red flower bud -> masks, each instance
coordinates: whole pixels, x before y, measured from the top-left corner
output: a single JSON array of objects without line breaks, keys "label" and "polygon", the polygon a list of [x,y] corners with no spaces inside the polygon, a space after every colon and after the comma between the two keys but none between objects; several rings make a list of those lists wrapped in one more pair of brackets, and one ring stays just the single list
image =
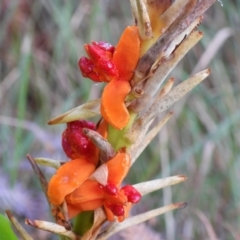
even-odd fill
[{"label": "red flower bud", "polygon": [[90,78],[92,80],[96,82],[100,82],[104,80],[100,79],[99,73],[95,71],[96,67],[94,62],[92,60],[85,57],[81,57],[78,63],[81,72],[84,78],[85,77]]},{"label": "red flower bud", "polygon": [[109,52],[113,54],[115,50],[115,47],[109,43],[102,41],[99,42],[93,41],[92,44],[95,45],[99,46],[101,49]]},{"label": "red flower bud", "polygon": [[110,209],[115,216],[123,216],[125,213],[123,206],[114,205],[110,207]]},{"label": "red flower bud", "polygon": [[67,127],[70,129],[78,129],[87,128],[93,130],[95,130],[96,127],[95,123],[89,121],[83,120],[77,120],[75,121],[69,122],[67,123]]},{"label": "red flower bud", "polygon": [[118,78],[118,71],[116,67],[113,63],[113,62],[106,58],[100,58],[97,64],[97,66],[99,70],[100,73],[101,71],[104,75],[106,80],[109,81],[113,79],[111,78]]},{"label": "red flower bud", "polygon": [[130,185],[125,185],[127,186],[122,187],[122,189],[125,193],[125,194],[127,197],[129,202],[134,203],[136,203],[140,201],[142,196],[141,195],[134,187]]},{"label": "red flower bud", "polygon": [[94,130],[95,130],[95,125],[94,123],[83,120],[78,120],[80,121],[75,121],[67,123],[67,129],[63,132],[62,137],[62,146],[64,151],[69,158],[73,159],[78,158],[84,155],[86,156],[87,155],[91,156],[91,155],[94,151],[96,147],[95,146],[88,137],[83,134],[82,132],[82,128],[88,128]]},{"label": "red flower bud", "polygon": [[85,44],[85,49],[90,59],[83,57],[79,60],[79,67],[81,72],[84,77],[87,77],[94,81],[99,82],[103,81],[108,82],[112,80],[113,79],[117,79],[118,77],[118,71],[115,65],[112,61],[113,54],[115,50],[114,46],[108,43],[104,42],[92,42],[92,44]]},{"label": "red flower bud", "polygon": [[113,59],[112,58],[112,49],[111,51],[107,50],[104,49],[104,45],[102,44],[97,44],[95,41],[95,44],[85,44],[84,46],[87,53],[90,58],[91,59],[95,62],[96,62],[101,58],[105,58],[109,60]]},{"label": "red flower bud", "polygon": [[104,187],[105,192],[110,195],[116,195],[118,190],[115,184],[109,183]]},{"label": "red flower bud", "polygon": [[79,155],[75,153],[75,152],[71,147],[71,145],[68,140],[67,131],[65,130],[62,135],[62,147],[66,155],[70,158],[74,159],[79,157]]}]

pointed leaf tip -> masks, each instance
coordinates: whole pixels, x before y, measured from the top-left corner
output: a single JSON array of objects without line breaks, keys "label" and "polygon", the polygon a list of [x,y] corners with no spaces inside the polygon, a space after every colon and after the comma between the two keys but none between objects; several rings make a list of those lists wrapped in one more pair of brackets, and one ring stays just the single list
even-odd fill
[{"label": "pointed leaf tip", "polygon": [[43,221],[35,220],[26,219],[25,222],[26,224],[34,227],[40,229],[54,233],[64,236],[68,237],[70,239],[80,240],[81,239],[78,235],[71,231],[66,229],[64,226],[59,225],[55,223]]},{"label": "pointed leaf tip", "polygon": [[44,158],[40,157],[38,158],[34,158],[35,162],[40,165],[50,167],[57,169],[64,163],[64,161],[60,162],[60,161],[47,158]]},{"label": "pointed leaf tip", "polygon": [[168,177],[166,178],[153,180],[133,185],[142,195],[145,195],[154,191],[156,191],[165,187],[166,187],[177,184],[186,180],[187,178],[186,176],[182,175],[178,175],[176,176]]},{"label": "pointed leaf tip", "polygon": [[173,204],[177,207],[175,208],[181,209],[185,209],[183,208],[187,207],[188,203],[187,205],[187,202],[179,202],[181,203],[177,203]]},{"label": "pointed leaf tip", "polygon": [[10,210],[7,210],[5,211],[9,219],[17,231],[24,240],[33,240],[33,239],[26,231],[17,220],[13,215]]},{"label": "pointed leaf tip", "polygon": [[177,175],[177,176],[180,180],[181,178],[183,182],[184,181],[188,179],[188,177],[182,174]]},{"label": "pointed leaf tip", "polygon": [[58,124],[65,123],[81,119],[87,119],[96,116],[100,114],[100,99],[96,99],[88,102],[72,109],[48,121],[49,126],[50,125],[53,125]]},{"label": "pointed leaf tip", "polygon": [[175,203],[152,210],[129,218],[120,224],[117,222],[113,223],[106,231],[102,233],[98,239],[98,240],[102,240],[106,239],[115,233],[131,226],[141,223],[150,219],[166,213],[173,210],[181,209],[187,206],[186,202],[182,202],[178,203]]}]

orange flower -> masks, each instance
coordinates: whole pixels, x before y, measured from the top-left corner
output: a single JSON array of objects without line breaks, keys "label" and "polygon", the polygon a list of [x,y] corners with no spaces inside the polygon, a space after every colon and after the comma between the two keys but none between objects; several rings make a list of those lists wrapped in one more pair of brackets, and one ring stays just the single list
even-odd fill
[{"label": "orange flower", "polygon": [[124,152],[118,152],[114,158],[102,165],[95,171],[95,165],[84,158],[76,159],[66,163],[60,167],[49,183],[48,191],[48,195],[51,203],[56,206],[60,206],[65,198],[68,208],[69,218],[71,218],[83,211],[88,211],[96,209],[103,206],[106,210],[107,217],[109,221],[114,220],[114,216],[118,217],[118,221],[123,221],[127,215],[132,203],[137,203],[141,198],[140,193],[130,185],[120,188],[120,185],[127,173],[130,167],[130,160],[129,155]]},{"label": "orange flower", "polygon": [[129,114],[125,105],[124,101],[131,89],[129,82],[132,76],[138,61],[139,57],[140,41],[137,26],[129,26],[124,31],[115,49],[112,45],[102,42],[92,42],[92,44],[86,44],[85,48],[89,58],[83,57],[79,60],[79,67],[84,77],[87,77],[97,82],[110,82],[105,88],[102,95],[101,110],[102,115],[106,121],[117,129],[121,129],[126,126],[129,120]]}]

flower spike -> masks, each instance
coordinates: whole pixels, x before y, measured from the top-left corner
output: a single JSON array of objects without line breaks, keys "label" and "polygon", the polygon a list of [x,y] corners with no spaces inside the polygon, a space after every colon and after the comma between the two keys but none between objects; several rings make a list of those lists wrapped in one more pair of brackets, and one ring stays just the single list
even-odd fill
[{"label": "flower spike", "polygon": [[[149,0],[130,0],[136,26],[128,26],[123,32],[116,47],[107,42],[95,41],[84,45],[87,56],[80,58],[78,65],[83,76],[89,78],[93,81],[106,83],[100,99],[90,101],[63,114],[49,121],[50,124],[68,123],[62,135],[62,147],[69,160],[65,162],[42,158],[33,159],[30,155],[27,156],[40,182],[49,204],[56,223],[27,219],[25,224],[65,236],[70,239],[95,240],[104,240],[119,231],[175,209],[185,208],[186,203],[182,202],[168,205],[128,218],[131,208],[140,201],[143,196],[157,190],[185,181],[188,177],[180,175],[133,184],[123,185],[124,180],[137,158],[173,115],[171,109],[160,122],[156,122],[161,112],[167,110],[210,74],[209,68],[200,72],[174,87],[174,79],[170,76],[168,81],[163,85],[165,80],[176,65],[184,56],[202,37],[203,33],[195,30],[203,18],[203,14],[215,0]],[[55,168],[55,172],[48,183],[37,164]],[[92,117],[99,117],[95,123],[84,120]],[[72,218],[75,225],[71,226]],[[100,229],[105,224],[104,230]]]}]

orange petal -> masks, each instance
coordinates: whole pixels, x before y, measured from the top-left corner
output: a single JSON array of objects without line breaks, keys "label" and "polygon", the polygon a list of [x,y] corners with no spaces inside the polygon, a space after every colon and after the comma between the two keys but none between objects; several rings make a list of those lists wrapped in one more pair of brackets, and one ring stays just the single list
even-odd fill
[{"label": "orange petal", "polygon": [[138,27],[134,26],[128,26],[124,31],[116,47],[112,60],[118,70],[120,80],[123,80],[128,81],[131,79],[139,58],[140,40],[139,38]]},{"label": "orange petal", "polygon": [[82,183],[81,186],[76,189],[67,196],[66,195],[66,199],[67,203],[72,204],[79,204],[85,202],[94,200],[99,199],[103,199],[104,197],[104,192],[101,187],[100,189],[100,184],[96,181],[94,180],[88,179]]},{"label": "orange petal", "polygon": [[50,202],[55,205],[60,205],[63,201],[66,195],[67,195],[72,192],[81,185],[83,181],[84,181],[93,173],[95,169],[95,165],[89,162],[87,159],[82,158],[80,159],[76,159],[68,162],[63,165],[58,169],[56,173],[51,179],[48,186],[48,194]]},{"label": "orange petal", "polygon": [[106,163],[108,167],[108,182],[111,183],[116,184],[114,185],[119,186],[127,174],[129,170],[130,166],[130,158],[128,154],[122,152],[118,152],[115,157]]},{"label": "orange petal", "polygon": [[92,201],[86,202],[85,202],[78,204],[68,204],[68,215],[69,219],[73,218],[74,217],[83,211],[89,211],[94,210],[102,206],[103,206],[103,200],[101,199],[97,199]]},{"label": "orange petal", "polygon": [[101,113],[104,119],[110,124],[114,127],[118,129],[121,129],[126,126],[129,120],[129,114],[127,109],[124,103],[124,101],[128,93],[130,92],[131,88],[129,83],[124,81],[114,80],[112,80],[104,89],[102,96],[101,105]]},{"label": "orange petal", "polygon": [[87,180],[83,182],[81,186],[67,196],[66,195],[66,199],[68,206],[68,210],[69,218],[71,218],[83,211],[88,211],[96,209],[102,206],[103,206],[104,200],[104,194],[103,190],[99,187],[99,183],[94,180],[87,179]]},{"label": "orange petal", "polygon": [[121,206],[125,205],[128,201],[128,200],[127,196],[126,196],[124,191],[120,190],[119,189],[115,195],[111,195],[106,193],[104,197],[105,200],[104,205],[107,206],[117,205]]},{"label": "orange petal", "polygon": [[89,211],[94,210],[98,208],[103,206],[103,201],[104,203],[103,199],[95,199],[95,200],[84,202],[80,204],[82,211]]},{"label": "orange petal", "polygon": [[[128,203],[124,205],[123,204],[124,212],[125,212],[124,216],[118,216],[117,218],[119,223],[120,222],[121,222],[125,220],[129,215],[130,209],[131,211],[132,203]],[[109,208],[104,205],[105,213],[106,211],[107,220],[110,221],[114,221],[115,219],[115,217],[113,213]]]},{"label": "orange petal", "polygon": [[80,213],[82,212],[81,206],[79,205],[75,205],[67,204],[68,208],[68,215],[69,219],[70,219],[76,216]]},{"label": "orange petal", "polygon": [[97,126],[97,130],[96,130],[103,138],[107,139],[107,133],[108,123],[105,121],[107,120],[101,119],[98,124]]},{"label": "orange petal", "polygon": [[109,221],[114,221],[114,215],[110,209],[105,206],[104,207],[106,214],[108,222]]}]

